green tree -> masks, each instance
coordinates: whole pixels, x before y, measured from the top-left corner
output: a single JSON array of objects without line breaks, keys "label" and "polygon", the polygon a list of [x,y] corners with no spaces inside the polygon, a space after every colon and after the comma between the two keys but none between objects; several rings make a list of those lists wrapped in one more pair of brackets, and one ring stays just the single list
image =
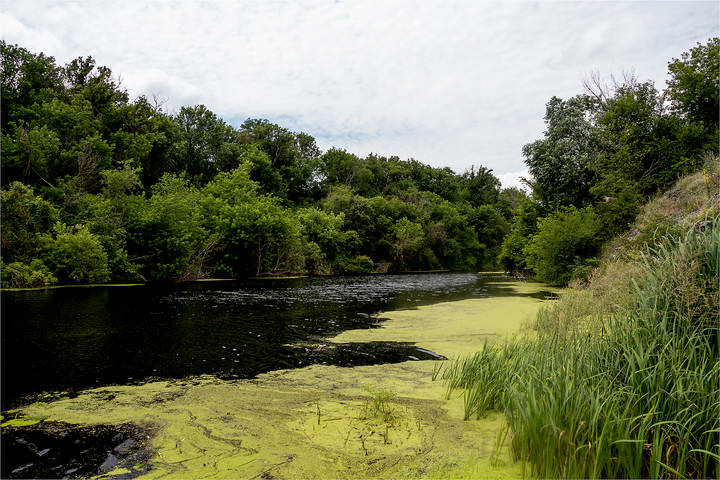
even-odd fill
[{"label": "green tree", "polygon": [[241,125],[239,133],[243,142],[256,144],[269,158],[271,167],[276,170],[284,180],[283,184],[284,190],[272,192],[281,198],[296,202],[300,202],[318,197],[320,193],[320,185],[315,179],[319,164],[320,151],[315,142],[315,138],[303,133],[294,133],[266,120],[256,119],[248,119]]},{"label": "green tree", "polygon": [[53,275],[41,259],[37,258],[31,260],[30,265],[20,262],[13,262],[7,265],[0,260],[0,273],[2,277],[1,283],[3,288],[30,288],[48,286],[57,282],[57,278]]},{"label": "green tree", "polygon": [[234,163],[232,159],[239,153],[233,150],[232,143],[239,139],[235,131],[228,125],[203,105],[197,105],[193,107],[183,107],[174,119],[182,131],[183,147],[183,154],[180,158],[183,163],[182,168],[198,185],[206,182],[213,178],[220,170],[226,168]]},{"label": "green tree", "polygon": [[107,263],[107,255],[99,239],[94,235],[83,225],[78,225],[71,227],[59,222],[53,228],[54,235],[43,234],[40,239],[42,250],[42,256],[51,269],[62,283],[101,283],[110,280],[110,273]]},{"label": "green tree", "polygon": [[676,116],[665,114],[663,99],[651,82],[639,83],[632,77],[595,105],[594,112],[600,145],[591,167],[596,175],[594,188],[596,199],[601,193],[599,186],[603,184],[612,188],[600,196],[613,197],[612,190],[618,190],[617,182],[610,179],[620,179],[637,185],[636,190],[644,196],[651,195],[673,183],[679,176],[693,171],[698,165],[697,158],[702,150],[704,139],[703,130],[698,125],[685,122]]},{"label": "green tree", "polygon": [[283,271],[289,263],[299,262],[298,255],[301,249],[300,236],[300,223],[292,216],[274,199],[266,197],[260,197],[254,201],[223,205],[218,214],[217,230],[222,239],[221,270],[232,275],[252,274],[257,275],[265,273]]},{"label": "green tree", "polygon": [[500,181],[492,174],[492,170],[481,166],[479,167],[471,166],[471,169],[463,175],[465,186],[465,199],[473,206],[478,207],[482,205],[493,204],[497,202],[499,198],[500,188]]},{"label": "green tree", "polygon": [[509,232],[510,226],[508,222],[499,210],[494,205],[483,205],[469,211],[467,215],[469,224],[475,230],[479,244],[478,265],[484,268],[496,268],[503,240]]},{"label": "green tree", "polygon": [[692,121],[702,122],[713,139],[713,148],[717,149],[719,99],[720,83],[720,37],[713,37],[705,44],[698,43],[697,46],[682,54],[680,59],[675,58],[668,64],[669,76],[666,92],[672,103],[672,111]]},{"label": "green tree", "polygon": [[6,131],[11,122],[17,125],[33,117],[35,106],[57,98],[62,98],[65,94],[61,69],[56,66],[54,58],[47,56],[42,53],[36,55],[21,47],[0,40],[0,65],[2,69],[0,76],[0,88],[2,92],[3,107],[0,111],[1,125],[2,131]]},{"label": "green tree", "polygon": [[589,190],[594,178],[591,166],[595,153],[596,133],[587,116],[588,107],[587,100],[580,95],[565,101],[555,96],[547,103],[545,119],[547,127],[544,138],[523,146],[523,152],[528,169],[534,180],[532,184],[533,194],[539,202],[552,207],[572,205],[581,206],[588,204],[590,200]]},{"label": "green tree", "polygon": [[400,266],[404,267],[407,264],[411,263],[415,259],[423,244],[424,240],[424,234],[422,226],[404,217],[396,222],[392,229],[392,237],[391,244],[393,256]]},{"label": "green tree", "polygon": [[128,226],[128,253],[133,260],[142,265],[141,272],[144,278],[155,281],[179,278],[191,264],[193,254],[206,238],[207,234],[202,225],[203,220],[201,206],[203,202],[201,193],[191,185],[188,179],[177,175],[165,174],[153,188],[151,197],[145,201],[137,203],[134,209],[130,212]]},{"label": "green tree", "polygon": [[555,285],[565,285],[572,279],[577,269],[584,266],[588,260],[598,254],[602,241],[599,235],[600,224],[594,211],[588,207],[581,209],[569,207],[538,220],[538,232],[531,236],[529,243],[522,249],[527,258],[527,265],[534,273],[537,280]]},{"label": "green tree", "polygon": [[510,229],[509,234],[504,237],[500,250],[499,261],[506,271],[512,273],[517,274],[529,272],[531,268],[527,263],[524,250],[533,234],[537,233],[537,224],[538,218],[542,217],[545,213],[545,209],[537,202],[530,198],[528,198],[519,206]]},{"label": "green tree", "polygon": [[58,214],[53,205],[39,196],[35,195],[33,189],[19,182],[12,182],[9,187],[0,192],[0,217],[2,221],[2,229],[0,230],[3,259],[9,263],[17,261],[29,264],[32,259],[38,257],[39,241],[39,235],[50,231],[58,218]]}]

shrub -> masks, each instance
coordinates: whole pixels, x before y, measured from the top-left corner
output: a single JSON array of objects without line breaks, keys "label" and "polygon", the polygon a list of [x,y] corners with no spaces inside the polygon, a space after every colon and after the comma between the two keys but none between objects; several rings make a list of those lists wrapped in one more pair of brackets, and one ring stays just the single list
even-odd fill
[{"label": "shrub", "polygon": [[374,262],[368,257],[363,255],[359,255],[349,260],[341,260],[336,266],[337,273],[346,274],[362,274],[371,273],[374,268]]},{"label": "shrub", "polygon": [[597,254],[602,242],[599,236],[600,223],[597,216],[591,208],[578,209],[570,207],[538,220],[538,232],[532,236],[530,241],[523,250],[526,256],[527,266],[533,270],[537,280],[556,285],[565,285],[572,279],[574,271],[585,264],[587,260],[591,258]]},{"label": "shrub", "polygon": [[2,286],[6,288],[29,288],[47,286],[56,283],[57,279],[50,271],[40,259],[33,259],[29,265],[19,262],[13,262],[9,264],[2,264],[0,268],[2,271]]},{"label": "shrub", "polygon": [[73,227],[69,227],[57,221],[53,229],[56,236],[46,234],[41,236],[41,242],[44,256],[47,262],[63,283],[100,283],[108,281],[110,277],[107,255],[98,237],[88,231],[84,225],[77,225]]}]

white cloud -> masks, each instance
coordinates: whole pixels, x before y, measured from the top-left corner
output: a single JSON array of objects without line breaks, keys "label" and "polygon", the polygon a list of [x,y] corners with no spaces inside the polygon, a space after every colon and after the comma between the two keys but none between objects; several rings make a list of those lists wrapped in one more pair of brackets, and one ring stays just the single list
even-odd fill
[{"label": "white cloud", "polygon": [[542,135],[544,105],[552,95],[567,97],[580,92],[583,76],[596,69],[607,75],[633,68],[641,79],[652,79],[662,88],[668,60],[717,32],[718,5],[714,2],[561,2],[394,1],[330,2],[320,0],[248,2],[157,1],[153,2],[61,1],[28,0],[4,4],[0,24],[3,39],[54,56],[63,64],[78,55],[91,55],[123,77],[123,83],[134,95],[158,93],[169,100],[167,107],[172,110],[186,104],[203,103],[224,118],[238,124],[247,117],[264,117],[316,136],[321,147],[340,146],[362,155],[372,152],[415,159],[460,171],[480,163],[500,174],[514,175],[523,169],[521,147]]},{"label": "white cloud", "polygon": [[514,187],[525,191],[529,190],[528,186],[521,180],[525,179],[529,180],[532,178],[529,173],[527,169],[517,171],[513,172],[509,172],[503,173],[496,175],[500,181],[503,188],[509,188]]}]

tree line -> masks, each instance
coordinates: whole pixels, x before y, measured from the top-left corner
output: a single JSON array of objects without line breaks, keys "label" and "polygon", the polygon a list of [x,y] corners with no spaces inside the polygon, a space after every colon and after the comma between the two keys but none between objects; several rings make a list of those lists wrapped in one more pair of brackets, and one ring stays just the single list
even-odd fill
[{"label": "tree line", "polygon": [[322,153],[312,135],[292,131],[263,119],[249,119],[236,129],[203,105],[185,106],[173,115],[164,111],[162,102],[142,96],[132,99],[106,66],[97,66],[92,57],[80,57],[61,67],[52,58],[2,41],[0,45],[2,56],[2,106],[0,127],[2,138],[2,281],[4,286],[23,287],[71,283],[190,280],[210,276],[234,277],[273,274],[337,274],[438,269],[463,270],[497,267],[501,245],[523,193],[516,189],[504,189],[489,169],[476,166],[462,174],[410,160],[372,154],[363,158],[336,147]]},{"label": "tree line", "polygon": [[261,119],[249,119],[236,129],[202,105],[184,106],[175,114],[164,112],[162,102],[142,96],[131,99],[107,67],[97,65],[91,57],[80,57],[61,67],[51,57],[0,41],[2,57],[1,167],[2,285],[20,287],[67,283],[188,280],[211,276],[233,277],[272,274],[338,274],[441,269],[462,270],[500,268],[560,286],[586,274],[608,239],[628,229],[641,204],[718,153],[719,38],[713,38],[668,62],[669,79],[663,92],[630,74],[607,82],[595,74],[585,82],[585,92],[565,100],[554,97],[546,104],[544,137],[525,146],[522,151],[531,177],[529,194],[514,188],[503,190],[492,171],[480,165],[458,175],[449,168],[435,168],[416,161],[371,154],[363,158],[336,147],[322,153],[313,137]]},{"label": "tree line", "polygon": [[528,182],[532,191],[516,211],[510,230],[501,247],[500,260],[506,270],[531,275],[544,282],[560,285],[583,276],[595,265],[603,247],[610,238],[627,231],[643,203],[668,188],[680,177],[703,168],[707,162],[717,162],[719,132],[718,127],[720,79],[720,39],[716,36],[669,61],[667,88],[660,92],[651,81],[641,82],[633,75],[626,75],[620,80],[605,81],[597,74],[585,81],[585,92],[565,100],[553,96],[546,106],[544,137],[523,147],[523,152],[532,180]]}]

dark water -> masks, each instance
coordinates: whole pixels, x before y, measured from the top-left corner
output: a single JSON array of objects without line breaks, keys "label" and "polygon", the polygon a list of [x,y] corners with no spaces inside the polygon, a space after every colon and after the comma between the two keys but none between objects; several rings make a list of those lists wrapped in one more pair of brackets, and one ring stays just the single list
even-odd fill
[{"label": "dark water", "polygon": [[376,327],[379,321],[372,313],[450,300],[490,295],[508,295],[512,290],[494,282],[500,278],[471,274],[417,274],[275,280],[205,282],[157,286],[66,288],[31,291],[2,292],[2,340],[1,389],[3,410],[31,400],[40,392],[80,389],[108,384],[129,383],[155,378],[178,378],[198,374],[212,374],[235,378],[248,378],[265,371],[303,366],[312,363],[351,365],[397,362],[412,359],[433,358],[434,354],[417,348],[411,344],[341,344],[329,349],[316,349],[312,344],[345,329]]},{"label": "dark water", "polygon": [[148,462],[153,453],[143,446],[144,440],[151,432],[135,425],[109,425],[81,426],[44,422],[39,425],[16,430],[12,429],[4,431],[0,441],[2,448],[2,461],[0,465],[0,478],[89,478],[95,475],[102,475],[116,468],[125,468],[130,471],[123,476],[127,478],[134,478],[146,472],[149,468]]}]

